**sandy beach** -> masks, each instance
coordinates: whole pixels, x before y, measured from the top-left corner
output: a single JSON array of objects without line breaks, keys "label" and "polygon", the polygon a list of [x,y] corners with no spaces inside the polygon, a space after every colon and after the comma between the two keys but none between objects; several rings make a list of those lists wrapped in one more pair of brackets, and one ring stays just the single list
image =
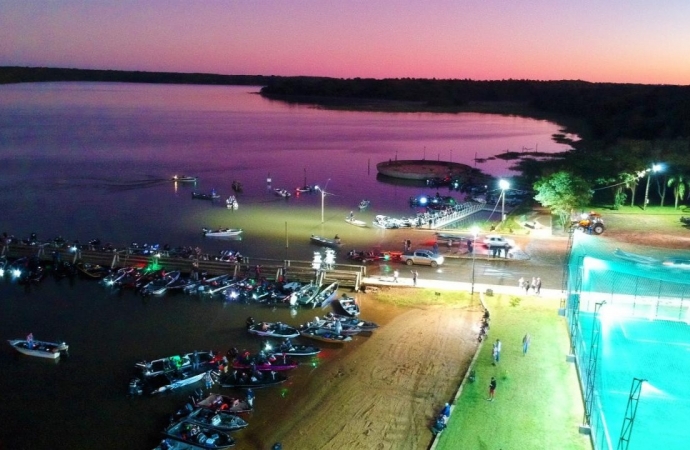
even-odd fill
[{"label": "sandy beach", "polygon": [[[308,378],[310,396],[296,396],[285,405],[287,409],[278,427],[268,436],[257,437],[256,448],[268,448],[272,442],[281,442],[284,449],[426,449],[431,441],[430,423],[439,406],[451,400],[467,370],[478,345],[474,326],[480,319],[482,311],[478,304],[471,307],[438,306],[402,308],[386,323],[363,342],[345,350],[344,355],[313,371]],[[363,302],[375,305],[376,294],[363,294]]]}]

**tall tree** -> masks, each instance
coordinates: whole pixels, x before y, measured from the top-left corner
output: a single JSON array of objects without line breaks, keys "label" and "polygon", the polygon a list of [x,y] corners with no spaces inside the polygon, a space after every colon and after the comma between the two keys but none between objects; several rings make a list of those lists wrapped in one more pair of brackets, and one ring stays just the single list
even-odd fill
[{"label": "tall tree", "polygon": [[670,187],[673,187],[673,191],[675,203],[675,209],[678,209],[679,205],[679,201],[685,196],[686,189],[688,185],[688,181],[687,181],[685,176],[681,174],[677,174],[670,176],[666,184]]},{"label": "tall tree", "polygon": [[533,198],[543,206],[548,207],[552,213],[558,216],[565,229],[570,225],[569,219],[575,209],[588,205],[592,197],[593,193],[588,183],[583,179],[566,171],[560,171],[549,176],[540,178],[533,187],[538,194]]}]

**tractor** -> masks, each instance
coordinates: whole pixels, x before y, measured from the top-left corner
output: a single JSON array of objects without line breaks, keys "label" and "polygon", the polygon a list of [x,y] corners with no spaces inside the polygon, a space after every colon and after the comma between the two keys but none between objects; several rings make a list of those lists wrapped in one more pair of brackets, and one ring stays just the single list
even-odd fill
[{"label": "tractor", "polygon": [[587,213],[583,213],[580,218],[572,220],[571,226],[578,230],[592,234],[599,235],[603,233],[605,229],[604,223],[601,215],[593,211]]}]

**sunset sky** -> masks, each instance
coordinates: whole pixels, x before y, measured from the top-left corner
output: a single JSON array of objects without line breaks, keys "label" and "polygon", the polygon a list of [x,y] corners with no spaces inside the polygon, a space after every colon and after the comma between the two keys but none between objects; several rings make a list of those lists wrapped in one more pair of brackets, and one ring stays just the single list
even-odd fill
[{"label": "sunset sky", "polygon": [[303,75],[345,78],[415,78],[524,79],[543,80],[580,79],[585,81],[690,85],[690,0],[530,0],[514,2],[503,0],[187,0],[0,0],[0,65],[264,75]]}]

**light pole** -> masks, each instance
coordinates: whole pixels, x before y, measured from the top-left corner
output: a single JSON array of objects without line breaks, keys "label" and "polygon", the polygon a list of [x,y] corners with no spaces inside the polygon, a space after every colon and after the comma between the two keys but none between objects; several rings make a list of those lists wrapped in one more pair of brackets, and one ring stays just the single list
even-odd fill
[{"label": "light pole", "polygon": [[645,193],[645,197],[643,206],[643,210],[646,210],[646,208],[648,201],[648,194],[649,190],[650,180],[652,174],[661,170],[661,165],[659,164],[653,164],[651,168],[646,169],[647,173],[647,179]]},{"label": "light pole", "polygon": [[499,181],[499,186],[501,190],[502,204],[502,211],[501,222],[503,223],[505,220],[505,191],[509,188],[510,184],[507,180],[502,179],[500,180]]},{"label": "light pole", "polygon": [[326,193],[325,189],[330,181],[330,178],[329,178],[324,188],[323,189],[318,186],[319,185],[315,186],[315,189],[319,191],[321,194],[321,221],[322,225],[325,222],[324,217],[324,206]]},{"label": "light pole", "polygon": [[475,275],[475,247],[477,235],[479,230],[477,226],[473,226],[471,230],[473,234],[472,249],[472,263],[471,286],[471,296],[472,298],[474,293]]}]

